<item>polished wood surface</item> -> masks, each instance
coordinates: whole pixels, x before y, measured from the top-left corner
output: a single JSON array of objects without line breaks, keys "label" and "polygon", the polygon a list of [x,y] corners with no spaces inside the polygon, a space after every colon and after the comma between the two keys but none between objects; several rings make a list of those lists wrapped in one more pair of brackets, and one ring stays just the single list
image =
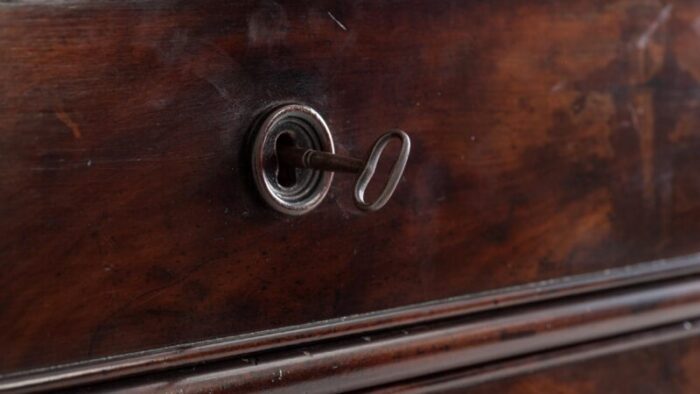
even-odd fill
[{"label": "polished wood surface", "polygon": [[[547,351],[572,347],[567,356],[582,359],[596,355],[590,352],[606,352],[626,350],[637,347],[700,334],[700,322],[695,317],[700,316],[700,278],[678,280],[564,300],[512,308],[495,313],[474,314],[454,319],[353,336],[336,341],[282,349],[274,352],[253,353],[206,365],[193,365],[187,368],[86,387],[87,391],[158,393],[162,392],[229,393],[321,393],[357,390],[462,368],[471,368],[472,375],[483,378],[494,371],[484,371],[482,366],[507,361],[497,369],[502,373],[511,370],[513,361],[525,356],[525,365],[534,366],[552,356]],[[539,361],[527,359],[530,354],[538,354]],[[556,360],[561,365],[569,360]],[[424,383],[420,388],[432,386]]]},{"label": "polished wood surface", "polygon": [[[531,305],[542,307],[544,302],[582,298],[590,301],[591,297],[607,297],[619,290],[646,289],[656,283],[665,283],[700,274],[700,254],[669,260],[663,260],[599,272],[532,283],[526,285],[421,304],[374,313],[296,326],[244,336],[224,337],[215,340],[186,344],[116,357],[95,360],[88,362],[5,376],[0,381],[0,392],[7,391],[72,387],[106,381],[122,380],[131,376],[226,362],[231,359],[254,358],[261,352],[272,352],[291,347],[309,347],[354,337],[370,337],[390,329],[399,330],[403,338],[407,327],[422,326],[422,330],[428,332],[442,326],[445,319],[484,319],[484,312],[496,313],[516,309]],[[634,313],[644,301],[644,297],[633,297],[628,309],[618,309],[621,318]],[[655,325],[674,319],[663,310]],[[672,296],[667,298],[669,307],[682,300]],[[691,313],[675,317],[683,321],[696,317]],[[649,334],[652,341],[661,340],[663,335]],[[623,346],[628,346],[633,340],[623,339]],[[606,298],[605,302],[609,304],[613,299]],[[620,335],[621,326],[614,332]],[[578,324],[569,324],[574,329]]]},{"label": "polished wood surface", "polygon": [[[571,393],[583,394],[610,393],[647,394],[651,392],[658,393],[697,393],[700,389],[700,338],[695,338],[672,342],[666,344],[608,356],[607,357],[559,367],[536,373],[473,387],[469,389],[455,387],[451,390],[440,390],[441,393],[470,393],[474,394],[507,393],[531,394],[538,393],[566,394]],[[431,391],[423,389],[424,394]]]},{"label": "polished wood surface", "polygon": [[[364,390],[378,394],[388,394],[472,392],[530,392],[538,387],[537,380],[548,380],[548,375],[558,375],[558,371],[565,370],[573,371],[591,365],[596,365],[596,369],[580,371],[578,381],[571,381],[569,386],[559,384],[546,392],[585,393],[592,389],[597,392],[631,393],[646,385],[646,392],[694,392],[696,385],[692,382],[677,381],[683,376],[677,372],[694,373],[693,368],[686,368],[685,357],[677,353],[659,352],[660,344],[673,343],[688,347],[686,355],[700,351],[697,347],[700,321],[696,319],[613,338],[553,350],[499,362],[489,363],[475,367],[455,370]],[[635,361],[636,357],[632,351],[643,349],[656,360],[652,367],[657,372],[635,377],[635,371],[646,371],[646,365],[637,370],[635,362],[620,364],[616,359]],[[621,379],[613,383],[613,377],[598,375],[598,370],[604,368],[610,371],[620,371]],[[537,378],[513,378],[528,374]],[[616,358],[605,356],[622,354]],[[581,363],[595,358],[595,362]],[[517,380],[520,384],[510,385]],[[659,363],[665,366],[658,368]]]},{"label": "polished wood surface", "polygon": [[[160,0],[145,2],[6,2],[0,5],[0,343],[0,374],[324,320],[700,251],[700,141],[698,99],[700,2],[688,0],[663,4],[639,0],[600,1],[326,2],[207,1],[182,3]],[[254,117],[270,105],[287,101],[301,101],[315,106],[330,122],[340,154],[361,154],[387,128],[400,127],[410,132],[415,146],[404,178],[391,202],[377,214],[360,214],[351,203],[352,177],[337,178],[328,200],[304,218],[283,218],[261,204],[250,181],[245,156],[247,131]]]},{"label": "polished wood surface", "polygon": [[[422,368],[398,369],[399,376],[416,375],[472,364],[479,361],[518,357],[525,350],[545,352],[533,361],[519,357],[516,366],[497,364],[495,375],[511,375],[515,371],[536,369],[544,364],[555,365],[589,357],[651,344],[676,337],[680,321],[681,336],[696,335],[695,330],[688,330],[687,322],[696,319],[700,306],[696,279],[700,273],[700,254],[671,260],[663,260],[596,273],[563,278],[402,308],[236,337],[227,337],[133,354],[5,376],[0,381],[0,392],[22,392],[60,388],[75,390],[77,386],[117,388],[127,385],[134,389],[159,392],[176,380],[178,389],[209,392],[223,384],[244,388],[301,390],[300,386],[320,391],[330,387],[368,385],[363,379],[349,379],[346,374],[356,378],[368,374],[367,363],[356,360],[376,360],[372,368],[380,367],[393,376],[398,367],[392,364],[402,360],[419,364]],[[278,367],[284,366],[283,374],[302,370],[310,382],[287,378],[285,384],[266,387],[265,372],[275,368],[271,363]],[[495,374],[469,367],[466,378],[461,372],[452,380],[460,387]],[[565,356],[551,356],[548,348],[565,344],[589,343],[594,338],[596,345],[593,349],[579,349],[580,345],[569,346]],[[339,376],[323,377],[329,363],[339,366],[349,361]],[[423,357],[441,358],[440,364],[416,362]],[[315,360],[292,357],[299,352],[307,356],[314,348]],[[670,334],[657,331],[657,326],[670,323]],[[421,386],[443,387],[430,379],[421,381]],[[135,384],[129,380],[134,376],[147,376]],[[392,389],[405,389],[404,385],[388,383]],[[251,360],[256,360],[254,371],[249,370]],[[468,356],[456,356],[467,350]],[[260,365],[261,355],[267,361]]]}]

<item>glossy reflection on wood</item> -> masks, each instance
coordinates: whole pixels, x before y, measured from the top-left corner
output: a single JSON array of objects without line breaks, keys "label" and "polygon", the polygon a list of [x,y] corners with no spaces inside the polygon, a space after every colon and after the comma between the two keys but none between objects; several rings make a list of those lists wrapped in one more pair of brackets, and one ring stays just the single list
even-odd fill
[{"label": "glossy reflection on wood", "polygon": [[[539,372],[473,387],[469,389],[455,387],[451,390],[435,391],[443,393],[471,393],[475,394],[508,393],[530,394],[546,392],[551,393],[575,393],[579,394],[612,393],[646,394],[650,392],[665,393],[697,393],[700,389],[700,376],[697,372],[700,368],[700,338],[688,339],[591,360],[550,369]],[[428,389],[421,392],[430,392]]]},{"label": "glossy reflection on wood", "polygon": [[[490,371],[479,371],[480,366],[506,361],[500,372],[508,372],[510,362],[521,361],[521,368],[534,367],[543,361],[526,357],[533,353],[546,360],[548,351],[570,347],[568,357],[591,357],[591,351],[614,351],[621,346],[631,349],[681,337],[700,334],[699,322],[686,319],[700,315],[700,278],[679,280],[659,285],[652,285],[559,301],[489,313],[478,314],[448,321],[440,321],[351,337],[331,342],[248,355],[206,365],[196,365],[169,372],[86,387],[85,391],[132,392],[156,393],[165,391],[235,393],[312,393],[345,392],[461,368],[471,368],[477,378],[487,376]],[[559,363],[571,362],[560,357]],[[670,325],[661,331],[655,328]],[[592,349],[591,344],[600,343]]]},{"label": "glossy reflection on wood", "polygon": [[[159,0],[147,2],[13,2],[0,5],[0,319],[0,373],[52,365],[360,313],[697,251],[700,246],[700,149],[698,1],[678,1],[664,5],[642,0],[598,1],[328,2],[200,1],[185,4]],[[328,200],[307,217],[287,218],[270,211],[256,196],[245,157],[247,131],[255,116],[270,104],[296,100],[314,106],[328,119],[341,154],[361,155],[381,131],[397,126],[410,132],[415,146],[404,177],[390,203],[379,213],[362,214],[351,204],[352,179],[337,179]]]},{"label": "glossy reflection on wood", "polygon": [[[673,392],[697,392],[698,380],[687,376],[694,373],[695,362],[688,363],[687,359],[700,357],[699,339],[700,323],[697,319],[643,331],[632,334],[536,354],[494,363],[489,363],[473,368],[452,371],[371,389],[372,393],[383,394],[408,393],[487,393],[496,392],[535,393],[543,391],[561,393],[617,392],[622,393]],[[570,375],[562,380],[562,375]],[[639,354],[647,354],[644,358]]]}]

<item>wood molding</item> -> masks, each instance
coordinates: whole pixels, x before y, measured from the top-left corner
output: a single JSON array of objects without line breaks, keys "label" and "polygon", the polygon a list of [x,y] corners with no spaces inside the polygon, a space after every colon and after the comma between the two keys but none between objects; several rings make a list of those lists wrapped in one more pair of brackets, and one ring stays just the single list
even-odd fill
[{"label": "wood molding", "polygon": [[[690,255],[685,257],[648,263],[617,269],[541,282],[495,291],[329,321],[236,337],[179,346],[21,374],[5,376],[0,382],[1,391],[60,388],[141,374],[235,359],[239,362],[247,355],[292,346],[309,346],[333,338],[338,339],[332,346],[337,347],[344,337],[354,338],[344,345],[351,354],[358,355],[366,349],[351,342],[357,340],[354,336],[361,336],[389,329],[400,329],[401,334],[388,342],[400,339],[401,343],[415,341],[413,336],[403,336],[404,327],[423,325],[427,331],[421,335],[440,336],[456,330],[461,335],[473,335],[474,320],[478,319],[480,326],[493,328],[494,320],[503,317],[485,317],[505,313],[510,324],[529,320],[533,325],[532,329],[546,327],[549,317],[572,318],[565,326],[566,337],[576,341],[588,340],[580,330],[590,330],[592,325],[601,324],[607,328],[596,331],[598,336],[616,335],[635,329],[693,317],[700,307],[692,302],[700,289],[696,280],[684,281],[677,287],[665,285],[643,286],[649,282],[676,278],[700,272],[700,255]],[[595,307],[613,314],[592,316],[584,313],[580,322],[570,312]],[[491,344],[512,356],[518,352],[511,341],[502,338],[502,345]],[[667,308],[663,305],[652,304],[647,311],[637,312],[650,299],[670,303]],[[244,363],[230,369],[230,379],[234,379],[247,368]],[[571,296],[598,297],[594,300],[559,301],[554,299]],[[626,294],[610,295],[605,293],[639,285],[644,289],[631,288]],[[548,347],[562,345],[555,335],[544,340]],[[385,383],[357,376],[357,382],[377,384]],[[446,337],[440,346],[448,346],[455,339]],[[292,359],[286,368],[302,360]],[[551,306],[539,305],[553,299]],[[383,349],[381,354],[392,351],[392,347]],[[370,347],[381,346],[374,340]],[[508,331],[517,328],[501,326]],[[443,371],[449,366],[440,364]],[[469,354],[476,351],[469,347]]]},{"label": "wood molding", "polygon": [[374,388],[367,390],[377,394],[404,393],[432,393],[461,392],[466,388],[523,374],[536,372],[550,368],[634,350],[698,336],[700,332],[700,319],[694,319],[630,334],[549,351],[542,352],[529,356],[519,357],[515,359],[492,363],[488,363],[482,366],[466,368]]},{"label": "wood molding", "polygon": [[183,390],[189,392],[319,392],[355,390],[530,354],[621,335],[700,317],[700,277],[679,280],[540,304],[517,307],[505,310],[381,332],[372,335],[356,336],[333,342],[289,349],[173,371],[89,388],[93,390],[113,392],[156,392]]}]

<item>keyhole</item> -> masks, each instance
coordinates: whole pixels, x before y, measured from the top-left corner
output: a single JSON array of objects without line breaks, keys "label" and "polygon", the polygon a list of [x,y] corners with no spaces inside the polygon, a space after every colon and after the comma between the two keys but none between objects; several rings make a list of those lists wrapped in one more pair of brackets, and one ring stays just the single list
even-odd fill
[{"label": "keyhole", "polygon": [[[277,177],[277,181],[280,186],[288,188],[293,186],[297,183],[296,170],[294,167],[283,164],[278,161]],[[294,139],[290,133],[283,133],[277,138],[275,148],[276,152],[280,152],[281,148],[288,148],[295,147]]]}]

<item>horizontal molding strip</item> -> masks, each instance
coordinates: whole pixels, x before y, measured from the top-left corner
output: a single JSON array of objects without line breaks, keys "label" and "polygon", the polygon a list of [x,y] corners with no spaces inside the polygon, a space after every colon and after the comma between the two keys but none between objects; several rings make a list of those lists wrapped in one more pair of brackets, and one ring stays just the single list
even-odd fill
[{"label": "horizontal molding strip", "polygon": [[369,389],[373,394],[390,394],[399,393],[406,394],[419,393],[423,394],[462,391],[466,388],[481,384],[556,367],[647,347],[659,345],[700,335],[700,319],[694,319],[630,334],[544,352],[528,356],[519,357],[514,360],[492,363],[482,366],[453,370],[443,373]]},{"label": "horizontal molding strip", "polygon": [[660,284],[573,298],[567,300],[513,308],[499,312],[388,331],[369,336],[355,337],[320,345],[260,354],[253,358],[241,358],[93,387],[99,392],[227,392],[314,393],[351,391],[516,357],[626,334],[700,317],[700,276]]},{"label": "horizontal molding strip", "polygon": [[306,344],[328,339],[463,316],[479,312],[494,310],[564,297],[636,285],[700,273],[700,253],[676,258],[660,260],[592,273],[537,282],[518,286],[365,314],[231,337],[192,343],[32,371],[0,376],[0,391],[21,391],[62,388],[145,373],[222,360],[241,355],[295,345]]}]

